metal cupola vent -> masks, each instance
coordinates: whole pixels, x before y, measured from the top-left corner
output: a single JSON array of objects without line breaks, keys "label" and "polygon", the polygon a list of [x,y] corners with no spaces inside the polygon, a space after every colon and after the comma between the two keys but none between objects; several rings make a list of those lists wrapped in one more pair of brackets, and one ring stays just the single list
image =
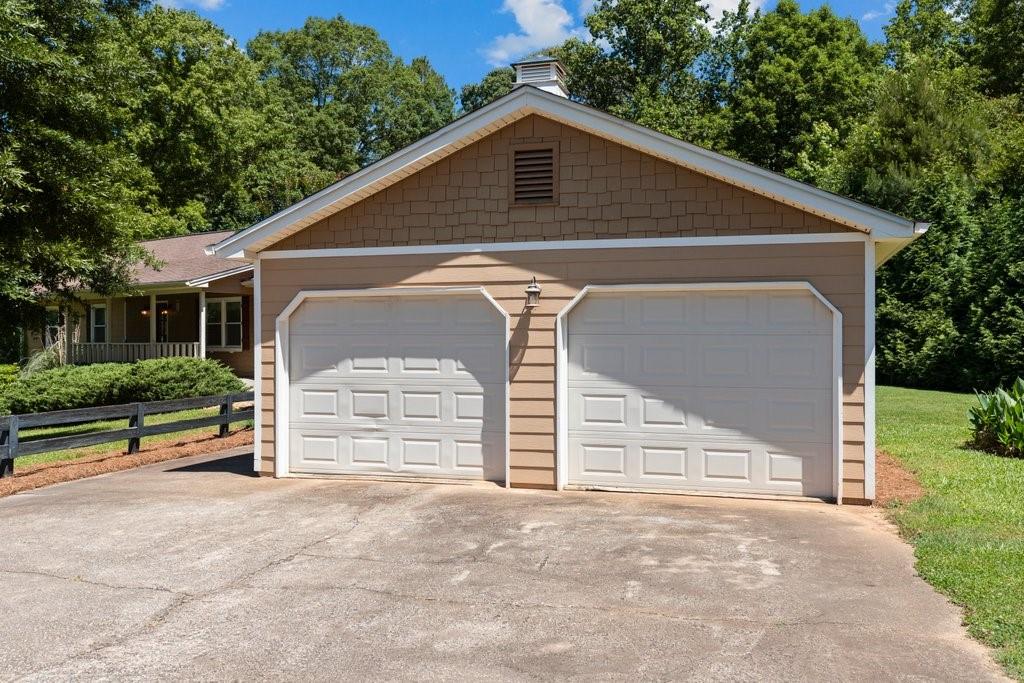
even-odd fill
[{"label": "metal cupola vent", "polygon": [[565,85],[565,69],[558,59],[545,55],[539,55],[511,64],[515,72],[515,87],[523,85],[530,85],[563,97],[568,97],[568,92]]}]

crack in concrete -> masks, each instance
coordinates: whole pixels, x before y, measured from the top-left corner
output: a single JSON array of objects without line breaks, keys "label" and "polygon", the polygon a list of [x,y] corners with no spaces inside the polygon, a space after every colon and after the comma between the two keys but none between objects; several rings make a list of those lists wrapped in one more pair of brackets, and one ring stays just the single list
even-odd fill
[{"label": "crack in concrete", "polygon": [[39,576],[111,589],[118,590],[152,591],[176,595],[182,595],[187,593],[159,586],[149,586],[122,584],[113,584],[85,578],[78,576],[67,576],[56,573],[39,570],[31,570],[4,568],[0,567],[0,574],[11,574],[31,576]]},{"label": "crack in concrete", "polygon": [[[233,579],[220,586],[199,593],[177,592],[169,589],[157,588],[150,589],[174,595],[175,599],[168,605],[154,613],[139,629],[114,638],[99,642],[82,651],[71,654],[57,662],[39,667],[13,679],[19,681],[26,680],[45,671],[59,668],[71,662],[129,642],[134,639],[150,633],[166,623],[171,614],[194,602],[208,599],[218,594],[237,588],[240,584],[273,567],[292,561],[307,549],[341,535],[352,531],[360,525],[360,517],[357,513],[348,527],[304,544],[294,551],[284,556],[274,558],[260,566]],[[118,586],[83,580],[84,583],[111,588],[138,589],[130,586]],[[11,573],[38,574],[66,580],[76,580],[66,577],[36,572],[10,572]]]},{"label": "crack in concrete", "polygon": [[[19,676],[15,680],[21,681],[48,670],[56,669],[74,661],[126,643],[150,633],[166,623],[170,616],[175,612],[194,602],[205,600],[227,591],[235,589],[261,573],[295,560],[299,556],[306,555],[309,549],[345,534],[351,533],[363,523],[363,518],[382,507],[388,508],[383,513],[390,516],[394,514],[394,503],[399,500],[405,507],[415,507],[421,497],[431,499],[430,490],[425,490],[416,495],[387,497],[374,502],[366,509],[355,513],[348,526],[303,544],[293,551],[283,556],[273,558],[256,568],[236,577],[217,587],[198,593],[177,592],[165,589],[167,593],[177,596],[170,604],[154,613],[139,629],[95,644],[82,651],[71,654],[57,662],[39,667]],[[67,579],[57,576],[53,578]]]}]

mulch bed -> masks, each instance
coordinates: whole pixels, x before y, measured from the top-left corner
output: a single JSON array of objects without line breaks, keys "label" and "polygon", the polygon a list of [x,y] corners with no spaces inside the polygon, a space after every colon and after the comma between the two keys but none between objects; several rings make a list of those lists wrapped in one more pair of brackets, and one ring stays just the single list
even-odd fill
[{"label": "mulch bed", "polygon": [[20,467],[15,462],[15,477],[0,479],[0,497],[45,486],[190,456],[212,453],[253,444],[253,431],[250,427],[229,433],[224,439],[213,435],[174,442],[166,442],[130,455],[122,451],[115,451],[69,460],[50,462]]},{"label": "mulch bed", "polygon": [[924,490],[913,474],[908,471],[892,456],[884,451],[880,450],[876,452],[876,493],[875,506],[887,507],[895,503],[907,504],[921,498],[924,494]]}]

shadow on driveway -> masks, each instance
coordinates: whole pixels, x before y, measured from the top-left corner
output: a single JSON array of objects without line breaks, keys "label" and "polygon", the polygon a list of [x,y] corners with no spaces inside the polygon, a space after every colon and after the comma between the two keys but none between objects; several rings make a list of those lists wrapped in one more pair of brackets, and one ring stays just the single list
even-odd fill
[{"label": "shadow on driveway", "polygon": [[246,453],[208,460],[166,470],[168,472],[223,473],[235,474],[250,477],[259,477],[253,470],[253,453]]}]

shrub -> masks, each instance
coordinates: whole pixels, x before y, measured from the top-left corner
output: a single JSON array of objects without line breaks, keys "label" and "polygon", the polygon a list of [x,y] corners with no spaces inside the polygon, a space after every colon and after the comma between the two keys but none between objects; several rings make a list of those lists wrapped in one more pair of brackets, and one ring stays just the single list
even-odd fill
[{"label": "shrub", "polygon": [[214,360],[189,358],[167,358],[142,361],[132,364],[99,364],[63,367],[41,371],[22,377],[9,385],[0,403],[0,407],[11,413],[30,413],[128,403],[222,394],[243,391],[246,387],[227,367]]},{"label": "shrub", "polygon": [[120,391],[121,403],[153,401],[232,393],[245,390],[245,386],[231,370],[217,360],[179,357],[154,359],[137,362],[131,366]]},{"label": "shrub", "polygon": [[6,391],[9,386],[17,380],[20,374],[20,369],[18,365],[14,364],[0,364],[0,414],[7,413],[7,406]]},{"label": "shrub", "polygon": [[5,393],[7,408],[11,413],[29,413],[117,404],[119,400],[119,391],[131,365],[110,363],[81,366],[67,366],[41,371],[22,377],[10,385]]},{"label": "shrub", "polygon": [[2,393],[6,387],[18,379],[21,371],[18,365],[14,364],[0,364],[0,393]]},{"label": "shrub", "polygon": [[1019,378],[1007,391],[1000,388],[991,393],[977,393],[978,405],[970,408],[970,417],[974,431],[975,445],[980,448],[1005,455],[1024,458],[1024,378]]}]

